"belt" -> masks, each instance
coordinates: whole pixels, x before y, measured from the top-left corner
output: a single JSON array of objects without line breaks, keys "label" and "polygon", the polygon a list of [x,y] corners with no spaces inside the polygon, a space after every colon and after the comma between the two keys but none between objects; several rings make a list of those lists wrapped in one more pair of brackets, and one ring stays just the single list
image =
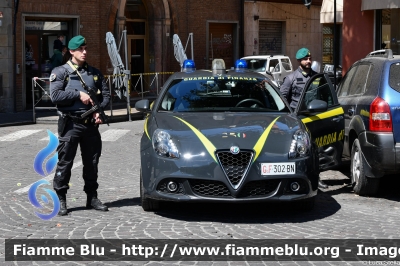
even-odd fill
[{"label": "belt", "polygon": [[91,117],[87,117],[83,118],[72,116],[67,116],[72,119],[73,122],[81,124],[92,124],[93,122],[92,123],[92,119]]},{"label": "belt", "polygon": [[91,116],[88,116],[84,118],[80,117],[76,115],[74,115],[70,113],[61,113],[60,111],[59,115],[70,118],[74,123],[85,124],[94,124],[92,119]]}]

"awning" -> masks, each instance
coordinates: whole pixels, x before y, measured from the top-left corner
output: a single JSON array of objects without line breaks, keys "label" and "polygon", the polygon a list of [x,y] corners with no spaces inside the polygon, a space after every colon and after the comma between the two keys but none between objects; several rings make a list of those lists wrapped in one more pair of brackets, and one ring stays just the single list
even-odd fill
[{"label": "awning", "polygon": [[368,10],[383,9],[387,9],[400,8],[400,0],[362,0],[362,2],[361,11]]},{"label": "awning", "polygon": [[[323,0],[323,1],[320,14],[320,23],[324,24],[327,23],[334,23],[334,0]],[[343,0],[336,0],[336,22],[338,23],[342,23],[343,21]]]}]

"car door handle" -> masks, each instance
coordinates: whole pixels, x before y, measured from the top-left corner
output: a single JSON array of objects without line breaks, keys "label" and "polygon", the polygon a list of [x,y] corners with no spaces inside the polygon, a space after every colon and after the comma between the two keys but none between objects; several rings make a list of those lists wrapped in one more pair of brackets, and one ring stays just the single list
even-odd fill
[{"label": "car door handle", "polygon": [[354,109],[348,109],[348,113],[350,117],[351,116],[354,114]]},{"label": "car door handle", "polygon": [[332,119],[333,122],[340,122],[343,118],[343,116],[339,116],[337,117]]}]

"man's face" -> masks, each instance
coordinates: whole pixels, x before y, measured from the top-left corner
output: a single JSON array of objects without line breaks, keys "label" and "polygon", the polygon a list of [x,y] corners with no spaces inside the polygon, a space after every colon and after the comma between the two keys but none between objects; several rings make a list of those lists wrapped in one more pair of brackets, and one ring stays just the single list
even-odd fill
[{"label": "man's face", "polygon": [[80,47],[74,50],[70,50],[70,52],[72,56],[73,59],[75,59],[76,63],[83,62],[87,61],[86,60],[86,54],[87,46],[80,46]]},{"label": "man's face", "polygon": [[302,69],[306,70],[307,69],[311,69],[312,60],[311,57],[305,57],[299,60],[300,61],[300,65]]}]

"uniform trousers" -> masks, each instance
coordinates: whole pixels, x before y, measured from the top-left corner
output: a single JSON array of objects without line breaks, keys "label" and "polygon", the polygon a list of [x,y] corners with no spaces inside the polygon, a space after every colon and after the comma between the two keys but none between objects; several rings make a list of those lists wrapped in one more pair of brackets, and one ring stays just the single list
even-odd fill
[{"label": "uniform trousers", "polygon": [[86,194],[93,195],[97,195],[97,191],[98,185],[97,181],[98,175],[98,165],[101,154],[102,146],[101,136],[98,129],[98,125],[91,123],[86,123],[86,124],[74,122],[70,119],[69,119],[63,132],[59,137],[59,144],[57,149],[58,155],[58,161],[53,182],[54,190],[59,194],[66,194],[69,187],[69,183],[71,176],[71,170],[73,166],[73,162],[76,155],[78,145],[80,145],[81,154],[83,166],[83,170],[84,190]]}]

